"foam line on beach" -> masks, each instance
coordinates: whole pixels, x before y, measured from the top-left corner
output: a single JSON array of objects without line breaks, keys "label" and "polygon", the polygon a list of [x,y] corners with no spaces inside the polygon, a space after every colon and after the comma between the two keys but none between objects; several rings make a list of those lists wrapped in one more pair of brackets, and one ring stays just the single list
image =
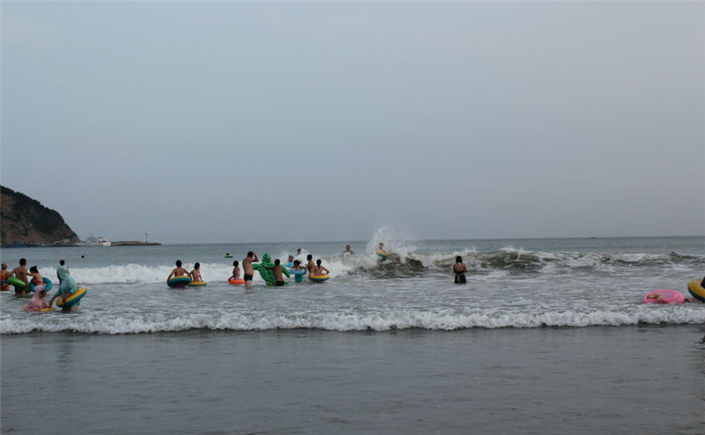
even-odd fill
[{"label": "foam line on beach", "polygon": [[59,312],[42,316],[40,320],[33,318],[0,321],[0,334],[20,334],[38,331],[45,332],[67,332],[113,334],[132,334],[182,331],[196,329],[247,331],[310,329],[333,331],[384,331],[401,329],[452,330],[475,328],[497,329],[502,328],[579,327],[600,326],[701,324],[703,320],[703,309],[684,307],[668,310],[640,306],[627,311],[598,311],[590,312],[560,311],[537,314],[505,313],[495,310],[461,313],[446,311],[429,312],[412,310],[363,313],[267,314],[240,314],[221,311],[210,314],[199,313],[178,315],[152,314],[133,317],[120,317],[104,318],[94,313],[88,313],[68,320],[55,317],[64,315]]}]

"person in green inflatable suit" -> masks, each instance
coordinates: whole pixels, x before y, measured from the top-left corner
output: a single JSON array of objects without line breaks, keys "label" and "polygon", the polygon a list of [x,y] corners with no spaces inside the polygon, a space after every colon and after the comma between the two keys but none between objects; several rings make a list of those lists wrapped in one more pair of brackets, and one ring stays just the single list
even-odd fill
[{"label": "person in green inflatable suit", "polygon": [[279,259],[274,263],[271,262],[271,258],[269,254],[265,253],[262,258],[261,262],[258,264],[252,264],[253,269],[259,271],[262,278],[268,286],[281,286],[286,284],[283,279],[277,280],[277,274],[279,278],[283,278],[281,274],[285,274],[289,279],[290,274],[287,268],[281,268]]}]

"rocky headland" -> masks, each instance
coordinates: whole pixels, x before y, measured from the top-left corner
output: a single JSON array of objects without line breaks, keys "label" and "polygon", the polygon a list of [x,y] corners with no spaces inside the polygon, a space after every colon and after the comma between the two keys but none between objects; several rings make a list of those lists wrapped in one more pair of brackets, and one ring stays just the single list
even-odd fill
[{"label": "rocky headland", "polygon": [[55,210],[45,207],[38,201],[4,186],[0,186],[0,220],[1,224],[0,233],[1,244],[5,247],[18,246],[38,246],[73,245],[79,241],[79,237],[66,223],[61,215]]}]

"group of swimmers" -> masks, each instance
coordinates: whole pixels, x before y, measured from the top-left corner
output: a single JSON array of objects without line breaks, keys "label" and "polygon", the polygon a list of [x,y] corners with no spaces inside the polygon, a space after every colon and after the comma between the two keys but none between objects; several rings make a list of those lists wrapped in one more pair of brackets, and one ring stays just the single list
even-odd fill
[{"label": "group of swimmers", "polygon": [[[63,258],[57,268],[57,277],[59,281],[59,288],[51,299],[47,303],[46,299],[47,291],[47,286],[36,265],[32,266],[28,271],[26,265],[28,261],[24,258],[19,259],[19,266],[8,272],[8,267],[6,263],[2,263],[2,268],[0,272],[0,291],[9,291],[9,279],[14,277],[25,284],[24,286],[15,286],[15,295],[26,298],[31,291],[31,285],[35,286],[32,298],[24,309],[27,311],[40,311],[52,308],[54,301],[63,296],[68,297],[73,294],[79,289],[69,271]],[[78,309],[78,302],[70,307],[71,311]]]},{"label": "group of swimmers", "polygon": [[[302,282],[304,274],[308,273],[309,277],[324,276],[329,275],[330,271],[322,265],[322,260],[318,259],[314,264],[313,256],[310,254],[306,256],[308,263],[303,267],[300,260],[295,260],[293,255],[289,255],[286,267],[291,271],[300,272],[302,273],[295,273],[295,282]],[[247,289],[251,287],[255,271],[255,267],[252,263],[259,263],[260,260],[256,253],[250,250],[242,261],[243,275],[242,279]],[[167,284],[171,278],[184,276],[191,278],[192,282],[203,282],[200,270],[200,263],[195,263],[193,271],[189,271],[182,267],[182,260],[177,260],[176,265],[167,278]],[[275,259],[273,265],[261,264],[258,266],[270,271],[274,276],[275,286],[281,286],[285,285],[283,268],[280,259]],[[232,275],[229,280],[240,281],[240,263],[234,260]],[[354,252],[350,250],[350,245],[347,245],[347,249],[346,253],[354,255]],[[302,249],[298,249],[298,255],[302,254]]]},{"label": "group of swimmers", "polygon": [[[321,259],[313,263],[313,257],[310,253],[306,258],[308,263],[303,267],[300,260],[295,260],[293,255],[289,255],[286,266],[290,272],[303,272],[294,274],[296,283],[303,281],[303,277],[307,272],[310,277],[329,275],[330,271],[322,265]],[[254,273],[254,268],[252,264],[261,261],[253,251],[249,251],[242,261],[244,272],[243,278],[246,288],[251,288]],[[194,269],[190,272],[183,268],[181,260],[176,260],[176,266],[167,279],[167,283],[172,277],[187,276],[194,282],[203,281],[200,274],[200,263],[195,263]],[[465,274],[469,271],[461,256],[456,256],[456,262],[453,266],[455,284],[466,284],[467,280]],[[281,286],[285,285],[281,261],[276,259],[273,266],[261,266],[273,272],[275,280],[275,286]],[[240,265],[238,261],[234,261],[232,275],[229,280],[240,280]],[[376,253],[384,258],[389,255],[385,249],[383,243],[379,243]],[[342,255],[356,255],[348,243]],[[302,249],[298,249],[297,256],[302,254]],[[233,257],[228,253],[225,258]]]}]

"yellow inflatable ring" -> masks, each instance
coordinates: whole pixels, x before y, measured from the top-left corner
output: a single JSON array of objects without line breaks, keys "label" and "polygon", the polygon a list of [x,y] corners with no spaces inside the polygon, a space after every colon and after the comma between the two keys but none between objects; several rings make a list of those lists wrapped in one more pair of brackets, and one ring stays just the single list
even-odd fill
[{"label": "yellow inflatable ring", "polygon": [[74,293],[70,296],[64,300],[64,296],[59,297],[56,303],[58,307],[63,307],[66,305],[71,306],[75,303],[79,301],[87,292],[86,287],[81,287]]},{"label": "yellow inflatable ring", "polygon": [[693,296],[702,302],[705,302],[705,288],[703,288],[701,280],[696,279],[691,281],[688,285],[688,289],[692,296]]},{"label": "yellow inflatable ring", "polygon": [[325,274],[327,275],[311,275],[309,276],[312,281],[315,282],[323,282],[329,279],[329,275]]}]

